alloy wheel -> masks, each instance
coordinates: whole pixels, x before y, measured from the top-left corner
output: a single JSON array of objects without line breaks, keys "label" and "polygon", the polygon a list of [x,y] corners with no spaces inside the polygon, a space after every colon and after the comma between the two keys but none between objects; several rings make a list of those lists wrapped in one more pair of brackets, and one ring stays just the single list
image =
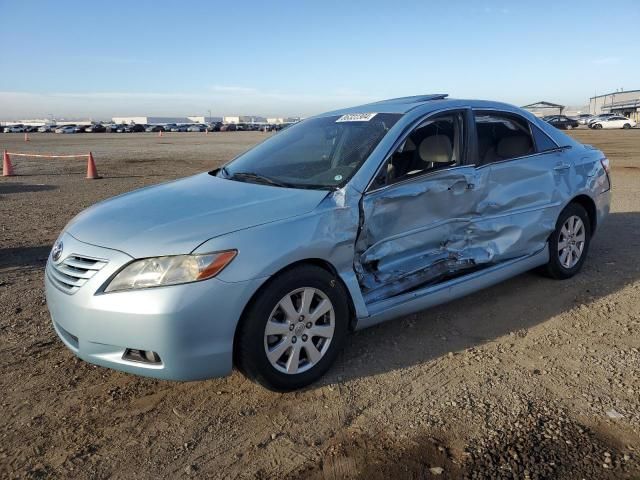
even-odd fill
[{"label": "alloy wheel", "polygon": [[585,227],[583,222],[576,214],[568,218],[563,225],[558,240],[558,252],[560,263],[564,268],[571,269],[577,264],[582,256],[585,247],[586,233]]},{"label": "alloy wheel", "polygon": [[264,346],[266,355],[271,365],[279,371],[288,374],[297,374],[308,370],[317,364],[326,353],[333,338],[335,326],[335,314],[334,307],[329,298],[320,289],[305,287],[291,291],[283,297],[272,311],[266,324],[264,334]]}]

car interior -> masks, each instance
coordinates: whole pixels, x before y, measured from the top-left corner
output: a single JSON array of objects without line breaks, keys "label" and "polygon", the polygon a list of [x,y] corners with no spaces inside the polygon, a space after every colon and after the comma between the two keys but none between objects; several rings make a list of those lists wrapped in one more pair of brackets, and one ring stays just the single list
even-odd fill
[{"label": "car interior", "polygon": [[484,164],[524,156],[533,152],[533,144],[528,126],[519,120],[505,116],[476,114],[476,128],[478,136],[478,155],[480,160],[480,164]]},{"label": "car interior", "polygon": [[392,183],[425,172],[450,167],[460,163],[461,149],[462,114],[454,114],[428,120],[413,131],[404,141],[388,161],[386,172],[387,176],[387,183]]}]

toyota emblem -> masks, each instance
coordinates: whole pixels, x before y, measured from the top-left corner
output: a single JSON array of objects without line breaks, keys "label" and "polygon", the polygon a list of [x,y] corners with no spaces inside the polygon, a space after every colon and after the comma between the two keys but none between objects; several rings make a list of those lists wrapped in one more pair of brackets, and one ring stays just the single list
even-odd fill
[{"label": "toyota emblem", "polygon": [[52,250],[52,258],[54,262],[56,262],[60,259],[63,249],[63,242],[59,240],[55,242],[55,243]]}]

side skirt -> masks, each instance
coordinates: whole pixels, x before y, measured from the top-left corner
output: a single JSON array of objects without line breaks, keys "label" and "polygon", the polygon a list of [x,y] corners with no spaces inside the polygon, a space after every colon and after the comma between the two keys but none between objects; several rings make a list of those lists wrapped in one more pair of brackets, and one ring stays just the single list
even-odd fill
[{"label": "side skirt", "polygon": [[363,329],[394,318],[411,314],[455,299],[493,285],[542,265],[548,262],[548,248],[546,244],[543,249],[534,254],[512,260],[445,282],[409,292],[367,305],[370,316],[359,318],[355,330]]}]

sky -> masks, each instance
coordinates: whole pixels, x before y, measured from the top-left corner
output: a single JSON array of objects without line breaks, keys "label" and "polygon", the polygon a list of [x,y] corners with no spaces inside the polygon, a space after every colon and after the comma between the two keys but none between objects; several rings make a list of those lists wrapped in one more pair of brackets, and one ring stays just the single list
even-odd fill
[{"label": "sky", "polygon": [[590,96],[620,89],[640,89],[640,0],[596,1],[590,0],[470,1],[338,0],[205,1],[131,0],[90,1],[0,0],[0,119],[87,117],[95,119],[134,115],[147,116],[225,115],[307,116],[324,111],[392,97],[431,93],[447,93],[454,97],[498,100],[520,105],[541,100],[576,106],[587,104]]}]

